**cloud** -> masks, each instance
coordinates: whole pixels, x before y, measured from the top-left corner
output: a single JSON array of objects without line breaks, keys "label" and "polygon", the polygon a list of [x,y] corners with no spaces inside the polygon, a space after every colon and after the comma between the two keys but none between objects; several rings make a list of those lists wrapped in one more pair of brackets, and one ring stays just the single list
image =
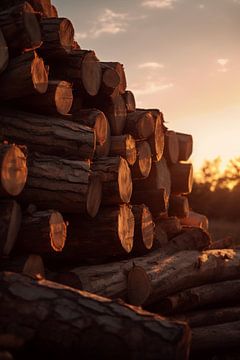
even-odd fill
[{"label": "cloud", "polygon": [[156,8],[161,9],[172,9],[174,7],[174,3],[178,1],[176,0],[147,0],[142,2],[142,6],[154,9]]},{"label": "cloud", "polygon": [[160,63],[156,62],[148,62],[144,63],[140,64],[139,63],[138,68],[142,69],[144,68],[153,69],[157,69],[164,68],[164,65]]},{"label": "cloud", "polygon": [[205,9],[205,4],[198,4],[198,8],[202,10]]},{"label": "cloud", "polygon": [[229,59],[225,58],[219,58],[221,59],[217,59],[217,62],[219,66],[220,64],[220,68],[218,68],[218,72],[227,72],[228,70],[229,69],[225,66],[229,63]]},{"label": "cloud", "polygon": [[156,93],[160,91],[166,90],[171,88],[175,85],[173,83],[169,83],[163,84],[158,82],[150,81],[148,82],[147,82],[142,86],[136,86],[136,88],[135,90],[133,89],[134,94],[139,95],[148,95]]}]

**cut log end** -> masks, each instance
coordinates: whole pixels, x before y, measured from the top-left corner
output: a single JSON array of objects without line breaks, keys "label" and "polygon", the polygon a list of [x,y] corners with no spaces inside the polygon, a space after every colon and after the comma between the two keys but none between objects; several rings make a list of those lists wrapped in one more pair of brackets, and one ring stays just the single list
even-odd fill
[{"label": "cut log end", "polygon": [[150,250],[151,249],[153,245],[154,235],[154,224],[151,213],[148,208],[149,207],[144,206],[143,208],[142,215],[142,234],[143,242],[146,248],[146,249]]},{"label": "cut log end", "polygon": [[158,116],[155,123],[154,140],[154,147],[155,159],[158,161],[160,161],[163,155],[164,147],[164,133],[162,123],[160,116]]},{"label": "cut log end", "polygon": [[126,158],[127,162],[131,165],[133,165],[136,161],[137,156],[136,143],[134,139],[131,135],[126,135]]},{"label": "cut log end", "polygon": [[74,40],[74,29],[72,23],[67,19],[62,19],[59,29],[59,36],[62,47],[68,52],[70,52],[71,51]]},{"label": "cut log end", "polygon": [[101,203],[102,195],[102,184],[100,178],[97,176],[92,176],[90,179],[87,198],[87,212],[90,216],[94,218],[97,214]]},{"label": "cut log end", "polygon": [[155,126],[153,117],[152,116],[150,112],[146,112],[148,113],[144,113],[143,116],[141,116],[138,122],[138,131],[140,138],[147,138],[151,136],[153,134]]},{"label": "cut log end", "polygon": [[122,158],[121,159],[119,164],[118,179],[119,193],[121,198],[124,203],[129,203],[132,193],[132,182],[131,171],[126,160]]},{"label": "cut log end", "polygon": [[128,254],[129,253],[130,253],[133,247],[134,226],[134,216],[130,208],[125,204],[124,204],[120,206],[120,208],[118,218],[118,235],[121,242],[122,246]]},{"label": "cut log end", "polygon": [[6,151],[3,157],[1,167],[1,184],[4,191],[9,195],[16,196],[20,194],[24,187],[27,179],[28,169],[27,171],[26,157],[19,147],[12,145]]},{"label": "cut log end", "polygon": [[168,161],[173,164],[175,164],[178,162],[179,158],[179,143],[177,134],[173,131],[167,131],[165,135],[165,139],[166,145],[164,151],[165,149],[165,156]]},{"label": "cut log end", "polygon": [[136,306],[140,306],[145,303],[146,299],[147,300],[151,293],[151,283],[145,271],[142,267],[138,266],[134,266],[130,271],[128,275],[128,282],[127,286],[128,298],[129,303]]},{"label": "cut log end", "polygon": [[27,2],[25,2],[23,6],[23,15],[24,19],[23,19],[25,27],[26,30],[29,37],[29,49],[24,49],[25,51],[31,49],[31,50],[37,48],[41,45],[42,42],[41,37],[41,32],[38,20],[37,19],[36,14],[33,9],[31,5]]},{"label": "cut log end", "polygon": [[96,96],[100,88],[102,75],[101,65],[93,51],[89,51],[84,57],[82,64],[81,70],[82,74],[82,81],[85,89],[90,96]]},{"label": "cut log end", "polygon": [[65,81],[60,81],[57,86],[56,88],[55,95],[55,100],[56,108],[59,114],[64,115],[68,114],[71,109],[73,101],[73,97],[72,88],[71,84]]},{"label": "cut log end", "polygon": [[96,135],[96,140],[97,144],[96,149],[96,154],[99,155],[103,156],[107,156],[109,151],[110,145],[110,129],[108,121],[104,114],[105,113],[99,112],[99,114],[97,115],[94,127]]},{"label": "cut log end", "polygon": [[67,236],[67,228],[66,224],[63,219],[62,215],[58,212],[53,212],[49,218],[50,232],[51,245],[53,249],[57,252],[61,252],[63,250]]},{"label": "cut log end", "polygon": [[25,275],[31,278],[38,280],[44,279],[45,277],[45,270],[42,258],[38,255],[30,255],[24,265],[24,267],[22,271],[23,275]]},{"label": "cut log end", "polygon": [[34,87],[36,90],[38,92],[42,94],[46,92],[48,87],[48,73],[46,68],[45,67],[43,59],[38,57],[39,56],[35,56],[34,60],[32,61],[31,68],[32,80]]},{"label": "cut log end", "polygon": [[152,162],[151,149],[149,145],[146,141],[139,143],[138,148],[139,168],[142,175],[142,177],[147,178],[149,175],[151,170]]},{"label": "cut log end", "polygon": [[9,58],[9,54],[7,45],[1,30],[0,31],[0,73],[2,72],[6,69],[8,62]]}]

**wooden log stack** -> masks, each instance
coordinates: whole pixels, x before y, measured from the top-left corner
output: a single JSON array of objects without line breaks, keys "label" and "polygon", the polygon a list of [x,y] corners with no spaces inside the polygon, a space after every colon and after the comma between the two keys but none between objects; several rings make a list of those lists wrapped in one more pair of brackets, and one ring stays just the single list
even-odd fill
[{"label": "wooden log stack", "polygon": [[[188,359],[191,338],[188,325],[181,323],[179,319],[189,323],[194,328],[192,349],[198,351],[212,329],[205,328],[216,324],[219,338],[230,321],[235,321],[234,331],[238,331],[239,311],[230,298],[230,287],[236,300],[239,295],[239,253],[213,250],[206,216],[191,211],[187,196],[192,190],[193,168],[189,161],[193,146],[192,136],[166,129],[162,112],[158,109],[137,109],[134,95],[127,87],[127,79],[122,62],[100,61],[93,50],[81,49],[74,39],[74,27],[69,19],[58,17],[57,10],[50,0],[2,0],[0,7],[0,270],[23,274],[32,280],[10,273],[0,273],[0,352],[11,351],[17,357],[33,358],[31,351],[38,351],[41,345],[46,346],[42,354],[49,350],[52,356],[65,356],[67,351],[82,350],[92,359],[112,358],[113,350],[116,358],[137,359]],[[98,295],[116,299],[120,298],[134,305],[144,306],[161,314],[178,318],[172,322],[121,303],[117,303]],[[223,304],[223,314],[216,309],[208,322],[207,306],[214,303]],[[21,334],[21,326],[27,329],[30,321],[26,315],[33,319],[32,333]],[[64,284],[95,294],[80,293],[58,284]],[[69,328],[69,336],[63,345],[60,340]],[[217,340],[209,335],[209,345],[212,349]],[[48,328],[52,331],[47,340],[45,333]],[[44,281],[45,277],[58,283],[54,284]],[[201,307],[202,314],[192,312]],[[54,314],[50,303],[54,299]],[[124,332],[126,328],[130,331],[126,337]],[[99,342],[96,334],[101,335]]]}]

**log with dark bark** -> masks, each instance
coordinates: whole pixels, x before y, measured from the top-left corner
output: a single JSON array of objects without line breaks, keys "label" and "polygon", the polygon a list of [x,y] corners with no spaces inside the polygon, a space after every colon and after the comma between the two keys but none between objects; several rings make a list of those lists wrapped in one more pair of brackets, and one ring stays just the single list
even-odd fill
[{"label": "log with dark bark", "polygon": [[229,304],[238,303],[240,296],[240,280],[230,280],[221,282],[208,284],[188,289],[167,297],[160,301],[157,305],[158,312],[162,314],[171,314],[190,311],[207,306],[216,306],[220,304]]},{"label": "log with dark bark", "polygon": [[22,4],[15,6],[4,11],[0,13],[0,27],[6,42],[11,56],[20,55],[22,52],[31,50],[38,48],[42,44],[41,35],[41,31],[39,23],[37,16],[32,7],[28,2],[23,2]]},{"label": "log with dark bark", "polygon": [[132,206],[132,210],[134,217],[135,223],[134,232],[134,236],[133,251],[134,255],[139,255],[144,254],[153,247],[154,235],[155,226],[152,217],[151,213],[146,205],[142,204],[143,205],[136,205]]},{"label": "log with dark bark", "polygon": [[97,109],[82,109],[75,112],[71,116],[67,116],[66,119],[73,121],[82,125],[89,126],[95,130],[96,138],[96,148],[95,155],[98,157],[105,157],[109,155],[110,148],[111,144],[111,140],[110,127],[107,119],[103,112]]},{"label": "log with dark bark", "polygon": [[82,262],[98,262],[102,263],[108,260],[125,256],[130,253],[133,247],[134,227],[134,217],[130,207],[124,204],[119,206],[100,209],[98,215],[93,219],[82,219],[82,221],[76,216],[69,217],[68,238],[64,249],[59,258],[71,264]]},{"label": "log with dark bark", "polygon": [[20,229],[22,216],[20,206],[13,200],[1,200],[0,205],[0,256],[8,256],[11,252],[13,248],[16,241],[19,229]]},{"label": "log with dark bark", "polygon": [[197,213],[193,211],[190,211],[188,217],[182,218],[181,220],[181,224],[185,226],[198,227],[203,229],[207,231],[208,230],[208,226],[209,224],[208,219],[205,215]]},{"label": "log with dark bark", "polygon": [[182,230],[182,226],[179,219],[176,217],[165,217],[156,219],[155,220],[156,231],[158,231],[158,226],[160,228],[159,232],[160,231],[164,230],[162,231],[166,232],[168,239],[171,239],[179,234]]},{"label": "log with dark bark", "polygon": [[126,159],[129,164],[130,165],[134,165],[135,162],[137,157],[136,143],[133,137],[132,136],[127,134],[127,135],[116,136],[112,136],[111,139],[110,156],[114,156],[118,155],[124,157],[122,158]]},{"label": "log with dark bark", "polygon": [[72,85],[69,82],[57,80],[50,80],[48,83],[48,87],[47,91],[43,94],[35,94],[31,96],[24,97],[17,99],[14,103],[20,108],[25,111],[29,111],[41,114],[50,115],[57,115],[59,114],[64,115],[68,114],[71,109],[73,101]]},{"label": "log with dark bark", "polygon": [[176,133],[178,138],[179,146],[179,161],[187,161],[191,155],[192,154],[193,146],[193,139],[191,135],[180,133]]},{"label": "log with dark bark", "polygon": [[179,142],[177,134],[173,131],[166,131],[165,134],[165,140],[164,155],[169,164],[176,164],[179,160]]},{"label": "log with dark bark", "polygon": [[193,169],[192,164],[186,163],[176,163],[178,164],[174,164],[170,167],[171,181],[171,189],[172,193],[176,195],[187,194],[191,192],[192,191],[193,179]]},{"label": "log with dark bark", "polygon": [[84,50],[74,50],[68,54],[58,63],[54,62],[50,68],[50,77],[56,79],[60,79],[68,81],[73,83],[74,89],[83,89],[88,95],[93,96],[97,95],[100,88],[102,75],[100,63],[97,58],[94,51]]},{"label": "log with dark bark", "polygon": [[30,159],[28,164],[29,170],[28,179],[24,190],[21,195],[20,200],[26,205],[34,203],[40,209],[57,209],[62,212],[77,213],[86,213],[93,217],[97,215],[101,200],[101,183],[99,178],[91,175],[89,162],[68,160],[50,156],[36,155]]},{"label": "log with dark bark", "polygon": [[22,222],[20,230],[18,235],[17,246],[19,252],[24,253],[32,253],[42,255],[48,254],[52,254],[56,252],[60,252],[63,250],[67,236],[67,226],[63,219],[62,215],[58,212],[53,210],[46,210],[44,211],[37,211],[30,215],[24,216]]},{"label": "log with dark bark", "polygon": [[190,211],[188,199],[187,197],[178,195],[171,195],[169,201],[169,207],[168,212],[169,216],[175,216],[179,218],[185,218],[189,216],[189,211]]},{"label": "log with dark bark", "polygon": [[7,45],[5,39],[1,30],[0,28],[0,73],[2,73],[6,68],[8,64],[9,58],[9,53]]},{"label": "log with dark bark", "polygon": [[151,150],[150,146],[147,141],[138,141],[136,142],[137,154],[137,158],[135,163],[134,164],[131,169],[132,171],[132,175],[133,179],[139,179],[146,178],[148,177],[151,170],[152,164],[152,157]]},{"label": "log with dark bark", "polygon": [[25,256],[16,256],[9,258],[2,258],[0,262],[0,271],[8,271],[17,273],[21,273],[34,279],[44,279],[45,277],[45,271],[44,264],[42,258],[38,255],[29,255]]},{"label": "log with dark bark", "polygon": [[[40,15],[46,16],[50,13],[51,1],[49,0],[28,0],[28,2],[33,8],[36,12],[40,12],[42,14]],[[2,0],[0,6],[0,11],[5,10],[17,5],[23,4],[26,0]]]},{"label": "log with dark bark", "polygon": [[136,185],[137,181],[134,181],[131,202],[135,204],[146,204],[149,208],[153,216],[154,217],[158,217],[161,213],[165,213],[167,211],[168,205],[168,197],[165,189],[151,189],[147,188],[143,189],[136,189]]},{"label": "log with dark bark", "polygon": [[31,349],[33,353],[42,353],[45,358],[49,357],[62,359],[70,356],[74,358],[78,352],[85,355],[83,356],[90,359],[131,359],[135,358],[142,359],[162,359],[167,360],[174,359],[183,360],[188,357],[191,336],[189,328],[185,323],[171,321],[118,301],[114,301],[88,293],[76,290],[44,280],[36,281],[18,274],[10,273],[0,273],[1,286],[0,293],[1,298],[0,323],[0,333],[19,338],[24,342],[23,352]]},{"label": "log with dark bark", "polygon": [[2,144],[0,147],[0,172],[1,170],[0,177],[0,196],[4,197],[11,196],[15,196],[19,195],[22,191],[26,183],[28,174],[27,162],[25,154],[26,148],[21,148],[15,145]]},{"label": "log with dark bark", "polygon": [[231,236],[227,236],[227,237],[215,241],[210,244],[209,249],[222,249],[231,248],[235,248],[240,246],[240,242],[238,238],[234,238]]},{"label": "log with dark bark", "polygon": [[127,86],[126,78],[124,69],[123,65],[117,62],[101,62],[103,68],[109,67],[115,70],[119,76],[120,80],[120,82],[116,89],[115,90],[116,94],[118,93],[120,94],[124,94]]},{"label": "log with dark bark", "polygon": [[58,61],[60,57],[61,58],[66,56],[72,49],[74,38],[74,29],[71,21],[65,18],[42,18],[41,21],[42,33],[42,37],[43,43],[39,50],[43,57],[49,60],[54,60]]},{"label": "log with dark bark", "polygon": [[15,58],[10,61],[6,70],[1,74],[0,89],[0,100],[4,101],[13,99],[38,93],[43,94],[47,91],[48,83],[48,73],[44,63],[43,59],[37,56],[35,52],[30,51],[19,56]]},{"label": "log with dark bark", "polygon": [[139,305],[155,303],[170,295],[183,290],[209,283],[235,279],[239,279],[239,266],[240,252],[228,249],[230,250],[210,250],[200,253],[197,251],[183,251],[164,259],[160,259],[153,265],[147,258],[142,261],[142,266],[137,266],[130,271],[129,278],[128,295],[130,303]]},{"label": "log with dark bark", "polygon": [[121,203],[129,203],[132,193],[132,182],[131,173],[130,169],[126,160],[119,156],[117,157],[105,157],[97,159],[92,165],[92,169],[93,173],[100,177],[103,184],[103,192],[102,203],[106,205],[113,205]]},{"label": "log with dark bark", "polygon": [[135,110],[137,111],[133,112],[127,114],[126,123],[124,130],[124,133],[132,135],[135,139],[146,139],[150,137],[154,132],[155,128],[155,122],[153,117],[150,111],[146,110]]},{"label": "log with dark bark", "polygon": [[99,93],[100,98],[101,97],[108,97],[112,95],[113,94],[117,95],[118,93],[118,87],[120,83],[120,77],[118,73],[111,67],[107,65],[104,65],[104,63],[100,62],[100,64],[102,71],[101,85]]},{"label": "log with dark bark", "polygon": [[93,159],[96,143],[96,138],[94,130],[88,127],[65,120],[51,117],[46,117],[39,115],[6,109],[1,108],[0,115],[0,137],[1,141],[5,140],[20,144],[26,144],[28,148],[31,152],[36,152],[62,156],[62,157],[79,160],[80,159]]},{"label": "log with dark bark", "polygon": [[127,90],[129,91],[125,91],[125,93],[123,95],[124,101],[125,99],[126,108],[128,113],[136,111],[136,104],[134,95],[131,91]]}]

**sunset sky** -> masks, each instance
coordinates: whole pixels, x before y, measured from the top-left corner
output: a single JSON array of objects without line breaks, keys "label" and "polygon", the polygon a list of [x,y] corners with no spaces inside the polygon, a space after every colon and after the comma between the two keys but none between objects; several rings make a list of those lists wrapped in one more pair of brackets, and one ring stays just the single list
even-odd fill
[{"label": "sunset sky", "polygon": [[134,92],[138,107],[150,108],[155,107],[159,108],[164,114],[167,125],[170,129],[190,133],[194,136],[194,153],[191,159],[197,169],[205,159],[212,159],[219,156],[226,160],[240,155],[240,0],[105,0],[94,1],[90,0],[52,0],[59,10],[59,16],[65,16],[71,20],[75,29],[75,37],[82,48],[95,50],[96,54],[100,60],[109,61],[118,61],[124,64],[127,77],[128,89]]}]

